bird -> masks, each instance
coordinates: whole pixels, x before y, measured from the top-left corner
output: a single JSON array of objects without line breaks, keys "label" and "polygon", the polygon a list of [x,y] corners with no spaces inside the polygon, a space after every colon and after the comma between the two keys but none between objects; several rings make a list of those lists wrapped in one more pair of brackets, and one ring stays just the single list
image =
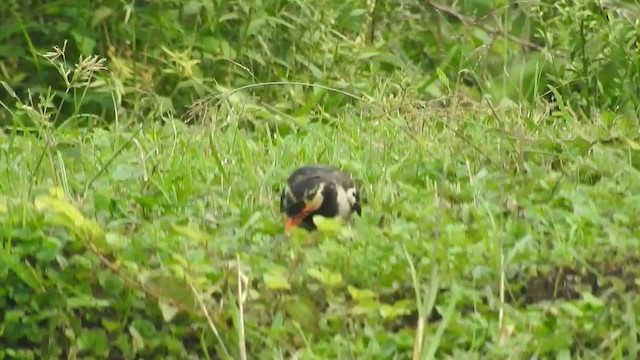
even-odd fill
[{"label": "bird", "polygon": [[350,176],[333,166],[321,165],[306,165],[296,169],[288,178],[280,196],[280,212],[286,214],[285,232],[289,233],[293,227],[299,227],[312,232],[318,228],[313,221],[313,215],[321,215],[328,218],[337,218],[346,222],[350,221],[353,213],[361,214],[360,196],[353,180]]}]

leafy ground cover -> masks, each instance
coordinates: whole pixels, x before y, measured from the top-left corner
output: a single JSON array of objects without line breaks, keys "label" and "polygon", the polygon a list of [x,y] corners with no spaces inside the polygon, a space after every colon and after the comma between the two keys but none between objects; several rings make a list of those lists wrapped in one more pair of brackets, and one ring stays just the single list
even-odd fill
[{"label": "leafy ground cover", "polygon": [[[80,1],[31,1],[0,8],[0,237],[0,358],[22,359],[638,359],[639,220],[637,216],[640,140],[637,136],[640,80],[638,6],[622,1],[455,2],[379,1],[216,0],[144,2],[99,1],[94,8]],[[318,218],[319,232],[283,234],[284,220],[278,211],[279,192],[292,169],[305,164],[331,164],[352,173],[364,197],[363,213],[349,226]]]},{"label": "leafy ground cover", "polygon": [[[513,109],[474,108],[461,110],[394,103],[394,99],[378,99],[381,107],[363,106],[374,112],[396,108],[395,114],[382,117],[354,109],[326,124],[314,123],[296,127],[286,135],[267,125],[247,130],[239,117],[232,127],[190,126],[176,119],[103,130],[55,129],[48,137],[2,135],[2,219],[5,242],[2,251],[3,301],[3,354],[27,359],[37,354],[122,358],[145,357],[182,358],[327,358],[411,358],[414,351],[450,358],[582,357],[635,358],[637,329],[638,225],[636,206],[640,178],[635,164],[638,148],[622,120],[614,125],[620,136],[607,142],[594,141],[607,124],[590,125],[566,120],[561,111],[532,115]],[[335,164],[351,172],[358,180],[366,200],[364,213],[350,228],[319,219],[322,231],[311,235],[298,230],[289,238],[282,235],[283,219],[278,213],[278,192],[290,170],[307,163]]]}]

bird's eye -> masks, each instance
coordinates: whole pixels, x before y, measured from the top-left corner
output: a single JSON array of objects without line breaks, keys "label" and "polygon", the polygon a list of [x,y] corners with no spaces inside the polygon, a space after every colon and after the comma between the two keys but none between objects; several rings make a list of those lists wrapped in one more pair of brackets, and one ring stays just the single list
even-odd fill
[{"label": "bird's eye", "polygon": [[305,202],[308,203],[313,203],[316,198],[316,193],[311,193],[313,194],[309,194],[305,199]]}]

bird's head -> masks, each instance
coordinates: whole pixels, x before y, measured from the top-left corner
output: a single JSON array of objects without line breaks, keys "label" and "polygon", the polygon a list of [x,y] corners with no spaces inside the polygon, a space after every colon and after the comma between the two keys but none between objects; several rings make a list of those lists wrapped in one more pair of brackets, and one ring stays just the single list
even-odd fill
[{"label": "bird's head", "polygon": [[287,218],[284,231],[288,232],[294,227],[298,226],[307,218],[312,216],[325,205],[325,200],[335,193],[335,184],[329,181],[325,181],[317,177],[313,177],[299,182],[292,187],[287,186],[284,190],[281,199],[281,208],[285,213]]}]

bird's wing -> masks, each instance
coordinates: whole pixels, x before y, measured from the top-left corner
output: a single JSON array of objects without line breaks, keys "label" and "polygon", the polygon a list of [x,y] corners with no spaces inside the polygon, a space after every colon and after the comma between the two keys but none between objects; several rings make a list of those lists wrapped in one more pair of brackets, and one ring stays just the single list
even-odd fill
[{"label": "bird's wing", "polygon": [[340,185],[345,189],[347,189],[355,187],[355,186],[354,182],[350,176],[336,169],[330,175],[331,179]]}]

